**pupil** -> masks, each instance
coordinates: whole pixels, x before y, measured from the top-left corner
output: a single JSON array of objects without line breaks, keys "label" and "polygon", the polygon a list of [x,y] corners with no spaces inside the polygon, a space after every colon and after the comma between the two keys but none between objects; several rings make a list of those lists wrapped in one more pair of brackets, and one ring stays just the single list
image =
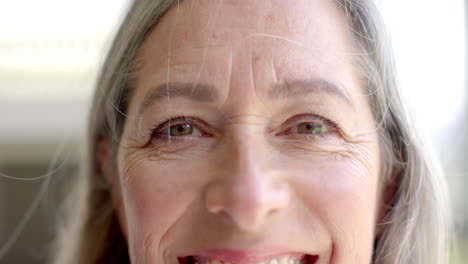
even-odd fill
[{"label": "pupil", "polygon": [[179,125],[175,125],[170,128],[171,130],[170,132],[171,136],[180,136],[187,135],[191,134],[192,130],[192,128],[190,124],[183,124]]},{"label": "pupil", "polygon": [[314,123],[302,123],[300,127],[300,133],[304,133],[311,134],[321,133],[323,132],[323,128],[320,124]]}]

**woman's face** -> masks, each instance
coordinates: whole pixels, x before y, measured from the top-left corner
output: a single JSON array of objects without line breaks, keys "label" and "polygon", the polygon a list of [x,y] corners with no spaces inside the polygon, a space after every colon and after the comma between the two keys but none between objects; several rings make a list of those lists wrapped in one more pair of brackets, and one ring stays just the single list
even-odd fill
[{"label": "woman's face", "polygon": [[342,13],[331,0],[299,0],[295,1],[271,0],[241,1],[186,0],[173,7],[152,31],[139,52],[138,75],[130,102],[124,132],[118,152],[118,186],[115,190],[115,204],[129,247],[132,263],[176,264],[181,263],[298,263],[301,259],[307,263],[370,263],[380,198],[378,184],[380,165],[378,140],[364,85],[359,81],[355,51]]}]

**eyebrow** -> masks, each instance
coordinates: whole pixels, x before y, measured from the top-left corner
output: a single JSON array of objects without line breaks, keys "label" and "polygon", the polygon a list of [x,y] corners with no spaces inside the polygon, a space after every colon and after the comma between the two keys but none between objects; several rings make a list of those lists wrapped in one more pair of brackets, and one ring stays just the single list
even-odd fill
[{"label": "eyebrow", "polygon": [[[166,82],[152,88],[150,90],[145,97],[139,109],[139,114],[143,113],[154,103],[163,99],[173,97],[184,97],[194,101],[205,102],[211,102],[217,100],[219,97],[218,91],[213,85],[201,83],[198,84],[185,82]],[[325,92],[336,96],[348,104],[352,105],[350,98],[346,95],[345,91],[338,86],[330,82],[323,79],[313,79],[311,80],[304,80],[282,81],[275,84],[268,92],[268,96],[273,99],[284,99],[292,97],[302,96],[313,93]]]},{"label": "eyebrow", "polygon": [[347,95],[345,91],[337,85],[331,82],[327,81],[323,79],[314,79],[310,80],[304,80],[282,81],[278,82],[269,92],[270,98],[275,99],[285,99],[291,97],[302,96],[313,93],[321,93],[319,92],[335,95],[340,98],[348,104],[352,106],[352,101]]},{"label": "eyebrow", "polygon": [[150,89],[148,93],[145,97],[140,107],[139,113],[141,114],[146,111],[147,108],[157,101],[161,100],[165,98],[176,97],[185,97],[195,101],[204,102],[208,102],[215,101],[218,97],[218,93],[217,89],[213,86],[208,84],[199,83],[199,84],[179,82],[168,82],[159,85]]}]

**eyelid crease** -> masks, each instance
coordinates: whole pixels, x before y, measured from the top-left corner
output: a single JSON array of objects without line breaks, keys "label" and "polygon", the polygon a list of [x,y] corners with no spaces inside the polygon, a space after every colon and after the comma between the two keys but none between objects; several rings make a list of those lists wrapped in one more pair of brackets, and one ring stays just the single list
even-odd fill
[{"label": "eyelid crease", "polygon": [[[155,131],[164,127],[171,123],[176,124],[180,122],[187,122],[197,124],[207,128],[208,124],[200,119],[196,117],[188,116],[182,114],[178,114],[171,117],[167,118],[163,121],[149,129],[151,131]],[[338,131],[342,131],[341,127],[339,123],[330,118],[326,118],[322,115],[318,113],[306,112],[308,113],[303,113],[294,115],[282,123],[287,124],[292,122],[296,122],[302,119],[308,119],[313,118],[318,119],[323,122],[332,127]]]},{"label": "eyelid crease", "polygon": [[[277,136],[284,134],[286,130],[289,130],[292,123],[297,123],[303,120],[306,121],[311,121],[311,119],[314,119],[324,123],[324,124],[328,126],[341,136],[346,138],[347,135],[343,131],[338,123],[329,118],[325,118],[322,114],[311,112],[307,112],[294,115],[283,122],[281,126],[276,129],[269,130],[270,132]],[[157,133],[163,131],[161,130],[166,129],[170,126],[180,124],[185,122],[195,126],[204,134],[208,136],[213,135],[206,130],[210,126],[205,122],[196,117],[188,116],[182,114],[178,114],[174,116],[166,119],[149,130],[149,135],[151,138],[155,137]],[[279,132],[274,132],[276,130]],[[283,128],[287,127],[287,129]]]},{"label": "eyelid crease", "polygon": [[[283,121],[284,126],[289,127],[293,123],[297,123],[302,120],[303,118],[305,122],[307,118],[308,119],[314,118],[319,120],[323,122],[327,125],[334,129],[335,131],[341,135],[343,135],[343,131],[338,123],[328,118],[326,118],[321,115],[314,113],[302,113],[304,114],[299,114],[291,117],[284,122]],[[280,133],[276,133],[277,135],[283,133],[284,129],[283,128]]]},{"label": "eyelid crease", "polygon": [[179,115],[174,117],[166,119],[166,120],[159,124],[154,127],[149,131],[151,136],[154,136],[154,134],[168,128],[169,127],[173,125],[181,124],[185,123],[189,123],[192,125],[198,125],[197,129],[201,130],[203,133],[208,134],[203,128],[199,128],[198,126],[207,127],[206,123],[194,117],[188,117],[183,115]]}]

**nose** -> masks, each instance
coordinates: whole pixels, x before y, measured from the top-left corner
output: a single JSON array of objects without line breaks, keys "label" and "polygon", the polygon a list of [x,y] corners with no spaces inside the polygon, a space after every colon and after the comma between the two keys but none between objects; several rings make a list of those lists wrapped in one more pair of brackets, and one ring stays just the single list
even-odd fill
[{"label": "nose", "polygon": [[216,178],[208,187],[206,194],[206,206],[208,211],[218,216],[228,218],[241,229],[247,231],[252,231],[257,229],[263,225],[269,218],[272,215],[287,207],[289,203],[290,197],[287,183],[280,173],[272,168],[271,163],[268,159],[260,140],[253,138],[243,137],[242,139],[229,141],[226,146],[222,161],[216,164],[218,168],[214,170],[218,173]]}]

